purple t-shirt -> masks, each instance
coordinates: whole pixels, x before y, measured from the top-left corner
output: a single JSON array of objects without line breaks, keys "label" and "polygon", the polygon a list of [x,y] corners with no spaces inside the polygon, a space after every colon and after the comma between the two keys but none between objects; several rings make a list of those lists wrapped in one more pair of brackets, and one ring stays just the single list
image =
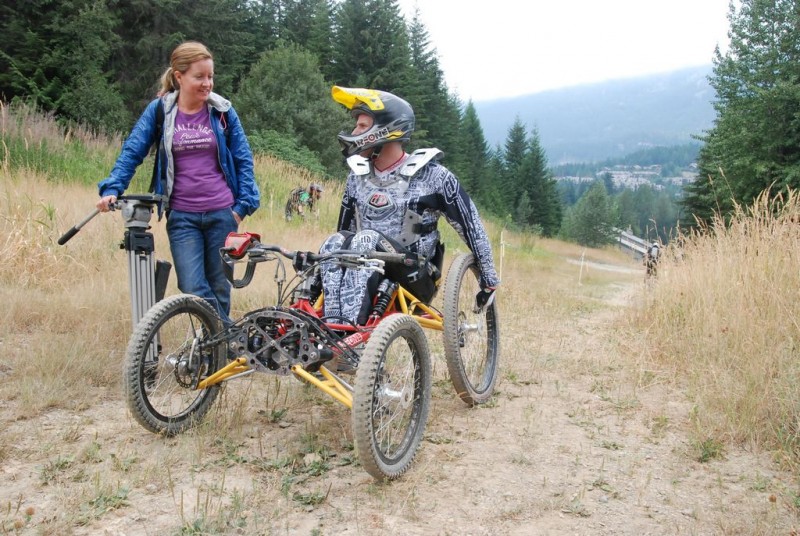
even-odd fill
[{"label": "purple t-shirt", "polygon": [[174,209],[187,212],[203,212],[231,207],[234,203],[233,195],[219,166],[217,142],[210,124],[209,110],[205,105],[200,112],[193,114],[186,114],[178,110],[175,125],[175,130],[172,149],[175,167],[174,183],[169,205]]}]

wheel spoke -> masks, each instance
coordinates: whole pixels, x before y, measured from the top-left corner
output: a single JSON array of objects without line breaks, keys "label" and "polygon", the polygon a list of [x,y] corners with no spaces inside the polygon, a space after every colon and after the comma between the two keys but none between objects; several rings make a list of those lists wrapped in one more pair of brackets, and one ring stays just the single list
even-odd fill
[{"label": "wheel spoke", "polygon": [[451,266],[445,285],[444,327],[445,347],[445,354],[451,378],[458,394],[467,404],[485,403],[492,395],[496,378],[498,362],[499,340],[496,303],[490,306],[480,313],[475,313],[473,309],[476,296],[480,290],[478,267],[472,255],[463,255],[456,258]]},{"label": "wheel spoke", "polygon": [[426,340],[421,328],[413,317],[399,314],[384,319],[374,331],[364,351],[357,371],[354,392],[353,419],[354,439],[364,468],[376,478],[381,480],[395,478],[407,470],[413,460],[423,435],[430,403],[430,358]]},{"label": "wheel spoke", "polygon": [[375,435],[384,454],[391,458],[401,451],[405,443],[408,426],[412,419],[413,404],[408,403],[411,399],[408,392],[413,391],[414,369],[414,351],[405,340],[399,339],[387,350],[387,356],[384,365],[384,371],[381,378],[386,380],[377,387],[377,397],[375,411],[376,420],[375,427]]},{"label": "wheel spoke", "polygon": [[176,295],[156,304],[137,325],[129,345],[124,372],[128,405],[137,421],[152,432],[172,434],[179,433],[191,426],[205,414],[215,398],[219,388],[215,387],[200,390],[194,389],[202,366],[207,362],[209,369],[216,370],[215,351],[211,348],[204,348],[204,341],[219,330],[219,320],[214,310],[200,298],[187,295]]}]

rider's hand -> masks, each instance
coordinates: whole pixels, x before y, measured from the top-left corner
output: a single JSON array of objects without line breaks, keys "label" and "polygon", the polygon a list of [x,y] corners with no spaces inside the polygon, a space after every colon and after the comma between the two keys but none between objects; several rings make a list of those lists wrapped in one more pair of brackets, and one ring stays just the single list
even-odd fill
[{"label": "rider's hand", "polygon": [[485,288],[478,292],[476,295],[475,305],[472,311],[477,314],[482,313],[493,303],[495,296],[496,288]]},{"label": "rider's hand", "polygon": [[100,198],[97,203],[96,206],[97,209],[102,212],[108,212],[113,204],[117,201],[117,197],[114,195],[108,195]]}]

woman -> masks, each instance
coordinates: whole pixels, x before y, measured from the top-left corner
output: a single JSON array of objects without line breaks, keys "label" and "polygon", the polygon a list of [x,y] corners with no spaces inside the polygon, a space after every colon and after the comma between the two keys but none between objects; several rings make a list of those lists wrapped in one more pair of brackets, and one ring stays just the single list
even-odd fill
[{"label": "woman", "polygon": [[230,102],[213,92],[214,63],[212,55],[202,43],[185,41],[172,52],[170,67],[162,74],[159,96],[148,105],[125,142],[110,176],[99,183],[98,210],[105,212],[125,190],[154,143],[159,143],[151,191],[166,196],[167,231],[180,291],[205,298],[213,305],[225,323],[229,322],[231,287],[224,274],[219,251],[229,233],[237,231],[239,223],[258,208],[260,195],[254,176],[252,152],[238,117]]}]

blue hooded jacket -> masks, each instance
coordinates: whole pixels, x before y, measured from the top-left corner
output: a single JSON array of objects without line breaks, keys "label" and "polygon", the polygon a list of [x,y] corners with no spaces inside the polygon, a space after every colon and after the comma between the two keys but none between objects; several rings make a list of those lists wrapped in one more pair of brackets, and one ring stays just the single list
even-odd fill
[{"label": "blue hooded jacket", "polygon": [[[138,167],[148,155],[153,144],[158,143],[158,150],[155,167],[156,178],[153,193],[167,196],[166,210],[174,183],[174,159],[171,150],[177,106],[177,92],[171,92],[149,103],[123,144],[121,152],[109,176],[98,184],[99,196],[113,195],[120,196],[125,192]],[[212,92],[208,98],[211,126],[216,138],[218,149],[218,161],[234,198],[233,211],[243,218],[252,214],[260,205],[260,193],[255,179],[252,153],[240,121],[230,101]],[[163,104],[164,118],[161,139],[157,139],[159,131],[157,121],[159,101]]]}]

